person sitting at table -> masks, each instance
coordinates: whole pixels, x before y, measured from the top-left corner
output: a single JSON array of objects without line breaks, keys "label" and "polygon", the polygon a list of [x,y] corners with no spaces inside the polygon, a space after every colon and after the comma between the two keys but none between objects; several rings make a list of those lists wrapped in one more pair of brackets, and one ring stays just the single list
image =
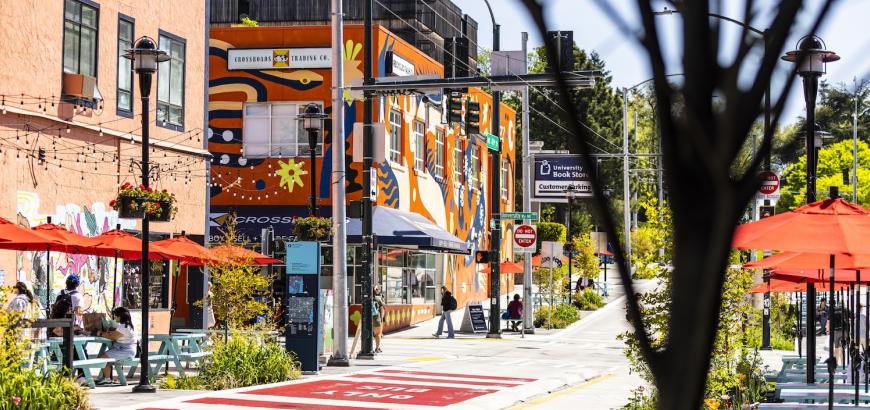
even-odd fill
[{"label": "person sitting at table", "polygon": [[[118,326],[97,332],[97,336],[107,338],[113,341],[112,346],[101,355],[100,358],[124,359],[131,358],[136,355],[136,351],[137,335],[134,328],[129,310],[124,307],[117,307],[113,312],[113,318],[117,323]],[[107,364],[103,370],[100,377],[95,383],[99,385],[108,385],[113,383],[112,368],[112,364]]]}]

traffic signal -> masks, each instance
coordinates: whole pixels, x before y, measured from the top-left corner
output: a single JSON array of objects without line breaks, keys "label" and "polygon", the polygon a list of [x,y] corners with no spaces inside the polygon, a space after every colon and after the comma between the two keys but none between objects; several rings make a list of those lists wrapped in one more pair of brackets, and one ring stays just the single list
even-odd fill
[{"label": "traffic signal", "polygon": [[480,133],[480,106],[479,102],[468,100],[466,104],[467,109],[466,120],[466,135],[474,135]]},{"label": "traffic signal", "polygon": [[488,263],[490,258],[489,257],[489,251],[476,251],[475,256],[475,263]]},{"label": "traffic signal", "polygon": [[463,123],[463,109],[462,98],[461,94],[457,93],[451,93],[448,97],[447,101],[448,117],[448,123],[454,124],[455,123]]}]

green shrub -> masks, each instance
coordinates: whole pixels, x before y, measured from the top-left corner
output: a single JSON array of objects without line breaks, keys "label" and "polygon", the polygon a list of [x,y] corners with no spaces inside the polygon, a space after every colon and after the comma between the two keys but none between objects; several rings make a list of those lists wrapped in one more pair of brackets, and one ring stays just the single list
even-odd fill
[{"label": "green shrub", "polygon": [[30,369],[3,367],[0,371],[0,409],[64,409],[75,410],[91,408],[89,401],[88,392],[81,387],[68,377],[59,373],[51,373],[47,376],[43,376]]},{"label": "green shrub", "polygon": [[537,226],[538,238],[538,243],[545,241],[566,242],[566,228],[563,224],[555,222],[538,222]]},{"label": "green shrub", "polygon": [[200,378],[197,376],[184,376],[176,377],[170,374],[161,380],[159,388],[175,390],[201,390],[205,389]]},{"label": "green shrub", "polygon": [[585,289],[584,291],[576,293],[574,296],[574,306],[581,310],[596,310],[604,306],[605,304],[604,300],[598,292],[592,289]]},{"label": "green shrub", "polygon": [[225,342],[222,335],[212,339],[213,344],[212,353],[203,363],[199,375],[194,377],[165,379],[161,386],[168,389],[197,389],[220,390],[292,380],[301,377],[300,367],[295,357],[282,346],[274,343],[263,342],[269,338],[261,332],[249,331],[241,332],[233,330]]},{"label": "green shrub", "polygon": [[[553,310],[550,325],[551,328],[561,329],[566,327],[580,319],[580,311],[574,306],[570,304],[559,304]],[[548,314],[549,310],[549,306],[542,306],[536,309],[534,324],[537,327],[547,327]]]}]

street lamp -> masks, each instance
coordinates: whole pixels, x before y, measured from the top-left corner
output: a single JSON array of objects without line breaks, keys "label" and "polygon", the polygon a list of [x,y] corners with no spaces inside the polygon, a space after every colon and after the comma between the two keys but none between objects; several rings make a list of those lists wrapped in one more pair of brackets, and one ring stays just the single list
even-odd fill
[{"label": "street lamp", "polygon": [[568,211],[566,228],[567,234],[566,244],[568,251],[568,277],[569,303],[573,300],[572,283],[573,285],[572,276],[573,256],[576,250],[574,246],[572,231],[572,221],[573,202],[575,198],[575,187],[572,185],[565,190],[568,198],[568,204],[567,209]]},{"label": "street lamp", "polygon": [[328,116],[322,112],[319,104],[313,103],[309,103],[299,117],[302,122],[302,127],[308,134],[308,142],[311,167],[310,172],[310,203],[309,216],[317,216],[316,189],[316,150],[318,138],[318,133],[322,132],[323,124],[323,120]]},{"label": "street lamp", "polygon": [[[786,53],[781,59],[799,64],[797,72],[802,78],[806,105],[806,153],[807,157],[806,176],[806,203],[815,202],[816,198],[815,179],[816,175],[815,120],[815,108],[819,77],[826,73],[826,62],[838,61],[840,57],[831,51],[824,50],[824,43],[818,36],[805,36],[799,42],[797,49]],[[808,335],[815,335],[815,286],[811,283],[807,283],[807,329]],[[815,337],[809,337],[807,341],[807,358],[815,358]],[[814,366],[807,366],[807,383],[815,384]],[[830,332],[830,345],[834,347],[833,332]],[[830,290],[830,301],[834,298],[833,283]],[[833,304],[831,304],[828,317],[833,317]],[[829,360],[834,360],[832,347]]]},{"label": "street lamp", "polygon": [[[166,52],[158,49],[153,39],[143,36],[136,41],[133,48],[126,51],[123,57],[132,60],[132,68],[138,74],[142,107],[141,121],[142,137],[142,184],[147,188],[149,184],[149,101],[153,75],[158,71],[159,63],[164,62],[170,59]],[[140,269],[141,289],[141,309],[142,313],[141,334],[141,342],[143,347],[140,354],[140,383],[133,388],[133,392],[152,393],[156,392],[156,387],[150,384],[148,354],[150,299],[149,233],[149,221],[148,216],[146,212],[142,219],[142,252]]]}]

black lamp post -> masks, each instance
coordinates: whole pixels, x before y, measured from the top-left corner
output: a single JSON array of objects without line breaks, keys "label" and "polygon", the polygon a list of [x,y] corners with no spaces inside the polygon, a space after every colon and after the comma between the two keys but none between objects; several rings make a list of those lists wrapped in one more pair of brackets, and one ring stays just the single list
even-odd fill
[{"label": "black lamp post", "polygon": [[[153,39],[145,36],[137,40],[133,48],[126,51],[123,57],[132,60],[133,69],[139,76],[139,82],[142,106],[141,122],[142,136],[142,184],[147,188],[149,184],[149,101],[153,76],[158,70],[159,63],[164,62],[170,59],[166,52],[158,49]],[[150,284],[149,247],[149,224],[148,215],[146,212],[142,220],[142,253],[140,269],[141,289],[141,313],[142,317],[141,330],[141,341],[142,347],[140,357],[140,383],[133,388],[133,392],[139,392],[152,393],[156,392],[156,387],[150,384],[149,366],[148,357]]]},{"label": "black lamp post", "polygon": [[[817,36],[805,36],[799,42],[797,49],[786,53],[781,59],[799,64],[797,71],[802,78],[806,105],[806,153],[807,157],[806,176],[806,195],[807,203],[816,202],[816,188],[815,184],[816,166],[815,121],[814,117],[819,77],[826,73],[826,63],[841,59],[835,52],[824,50],[824,42]],[[807,358],[808,362],[807,371],[807,383],[814,384],[815,380],[814,374],[815,366],[809,364],[815,362],[815,286],[808,282],[807,287]],[[833,332],[829,332],[831,351],[829,360],[833,360]],[[834,292],[832,275],[829,301],[833,300]],[[833,306],[829,305],[829,318],[833,318]]]},{"label": "black lamp post", "polygon": [[302,122],[303,128],[308,134],[308,142],[311,167],[310,174],[310,205],[309,216],[317,216],[316,185],[316,150],[318,138],[318,133],[322,132],[323,124],[323,120],[328,116],[321,112],[320,104],[311,103],[306,106],[304,112],[298,115]]}]

